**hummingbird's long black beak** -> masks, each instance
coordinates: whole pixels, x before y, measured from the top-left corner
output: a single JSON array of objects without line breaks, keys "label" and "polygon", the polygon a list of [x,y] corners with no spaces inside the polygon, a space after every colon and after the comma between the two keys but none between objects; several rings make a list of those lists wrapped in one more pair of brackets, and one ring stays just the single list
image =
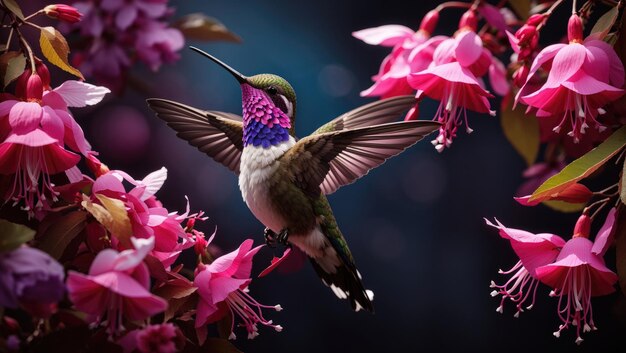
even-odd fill
[{"label": "hummingbird's long black beak", "polygon": [[211,55],[204,51],[196,47],[192,46],[188,47],[195,51],[208,58],[219,65],[225,69],[234,76],[237,81],[242,84],[248,82],[247,77],[243,75],[231,67],[220,60]]}]

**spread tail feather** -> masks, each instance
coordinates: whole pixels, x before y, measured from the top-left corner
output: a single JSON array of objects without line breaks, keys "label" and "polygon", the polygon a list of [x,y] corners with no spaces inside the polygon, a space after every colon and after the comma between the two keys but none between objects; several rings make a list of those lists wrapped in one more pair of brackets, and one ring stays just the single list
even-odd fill
[{"label": "spread tail feather", "polygon": [[326,271],[327,266],[322,265],[318,261],[322,259],[310,258],[313,267],[318,275],[322,280],[324,284],[331,288],[337,297],[349,300],[353,310],[358,311],[364,309],[373,313],[374,311],[372,300],[373,300],[373,292],[364,288],[361,280],[360,275],[356,269],[352,270],[347,266],[343,264],[335,268],[336,272],[332,273]]}]

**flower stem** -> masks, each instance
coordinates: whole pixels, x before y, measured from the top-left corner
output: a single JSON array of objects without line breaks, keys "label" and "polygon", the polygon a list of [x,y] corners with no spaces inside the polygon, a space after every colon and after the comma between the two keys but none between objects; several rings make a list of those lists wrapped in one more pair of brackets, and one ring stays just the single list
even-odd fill
[{"label": "flower stem", "polygon": [[26,17],[25,17],[24,21],[28,20],[33,17],[40,14],[44,13],[43,9],[42,9],[38,11]]},{"label": "flower stem", "polygon": [[455,1],[448,1],[450,2],[445,2],[439,5],[435,8],[435,11],[442,11],[443,9],[450,8],[470,8],[474,5],[465,2]]}]

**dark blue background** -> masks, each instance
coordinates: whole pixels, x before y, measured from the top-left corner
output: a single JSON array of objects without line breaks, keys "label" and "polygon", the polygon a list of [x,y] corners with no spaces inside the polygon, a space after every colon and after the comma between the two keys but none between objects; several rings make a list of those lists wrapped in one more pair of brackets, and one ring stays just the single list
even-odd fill
[{"label": "dark blue background", "polygon": [[[267,316],[286,328],[281,334],[261,327],[259,337],[249,343],[241,330],[236,345],[247,352],[364,352],[439,351],[526,352],[530,350],[561,352],[611,351],[625,331],[616,314],[626,309],[618,294],[594,300],[595,321],[600,331],[585,334],[582,347],[574,346],[575,330],[567,330],[559,340],[551,335],[560,323],[556,311],[556,299],[547,297],[548,288],[541,286],[536,307],[515,320],[513,307],[507,305],[504,316],[494,312],[500,301],[490,297],[489,280],[504,281],[496,269],[511,267],[516,261],[507,242],[484,224],[483,217],[496,217],[508,226],[536,232],[551,232],[569,237],[576,216],[560,215],[543,207],[523,208],[512,200],[525,165],[503,136],[498,118],[471,114],[472,135],[461,134],[450,149],[440,154],[425,140],[352,185],[340,189],[329,198],[367,286],[375,292],[375,314],[352,312],[346,302],[338,300],[317,278],[309,265],[299,272],[287,275],[273,274],[250,285],[253,297],[266,304],[280,303],[286,310],[279,313],[267,312]],[[298,94],[297,133],[302,137],[333,117],[369,101],[359,96],[388,50],[367,45],[351,37],[351,31],[396,22],[416,29],[422,16],[436,4],[430,1],[388,1],[380,2],[346,1],[173,1],[179,15],[198,11],[214,16],[243,38],[243,44],[217,43],[191,43],[217,56],[245,74],[276,73],[290,81]],[[235,175],[179,139],[149,112],[142,100],[149,96],[173,99],[202,108],[240,113],[240,87],[223,69],[186,48],[179,63],[162,67],[161,73],[142,73],[138,78],[152,87],[145,93],[130,88],[122,98],[114,99],[80,116],[90,139],[109,167],[127,170],[138,178],[165,165],[169,171],[168,181],[157,195],[170,210],[185,210],[184,194],[189,196],[193,210],[203,209],[211,219],[202,228],[209,233],[217,225],[216,244],[228,252],[249,236],[262,243],[262,226],[250,213],[241,199]],[[460,12],[443,12],[437,32],[449,35],[454,31]],[[431,102],[421,106],[420,118],[431,119],[437,106]],[[272,256],[271,250],[262,250],[255,271]]]}]

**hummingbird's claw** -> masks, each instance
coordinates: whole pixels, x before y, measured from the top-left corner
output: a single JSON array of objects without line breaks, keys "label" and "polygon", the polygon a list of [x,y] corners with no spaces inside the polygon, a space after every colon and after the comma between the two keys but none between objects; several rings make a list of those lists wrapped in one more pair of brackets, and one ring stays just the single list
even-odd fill
[{"label": "hummingbird's claw", "polygon": [[273,248],[276,247],[277,243],[281,244],[289,248],[291,245],[288,241],[288,229],[286,228],[282,229],[278,234],[266,227],[264,230],[264,237],[266,245]]},{"label": "hummingbird's claw", "polygon": [[264,237],[266,245],[273,248],[276,247],[277,234],[270,229],[266,227],[264,230]]}]

